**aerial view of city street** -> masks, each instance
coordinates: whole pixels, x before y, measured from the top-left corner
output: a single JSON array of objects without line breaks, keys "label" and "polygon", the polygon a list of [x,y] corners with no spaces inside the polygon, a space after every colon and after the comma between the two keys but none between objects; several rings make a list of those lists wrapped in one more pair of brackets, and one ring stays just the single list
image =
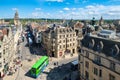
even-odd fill
[{"label": "aerial view of city street", "polygon": [[28,0],[0,0],[0,80],[120,80],[120,0]]}]

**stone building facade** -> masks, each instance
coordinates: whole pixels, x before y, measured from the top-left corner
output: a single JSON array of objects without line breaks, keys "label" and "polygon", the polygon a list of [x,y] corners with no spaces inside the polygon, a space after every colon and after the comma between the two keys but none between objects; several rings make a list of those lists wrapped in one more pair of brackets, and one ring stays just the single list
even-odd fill
[{"label": "stone building facade", "polygon": [[75,30],[77,38],[77,45],[78,49],[80,46],[80,42],[83,37],[83,31],[82,33],[83,29],[82,31],[84,24],[81,22],[77,21],[74,25],[73,29]]},{"label": "stone building facade", "polygon": [[0,47],[0,77],[4,76],[9,68],[11,63],[13,60],[13,56],[15,55],[14,52],[14,45],[13,47],[14,43],[14,39],[11,28],[7,28],[9,29],[5,28],[2,30],[0,44],[1,42]]},{"label": "stone building facade", "polygon": [[49,28],[44,32],[42,34],[42,43],[45,48],[46,48],[47,52],[48,55],[52,57],[58,57],[56,58],[63,57],[64,57],[68,55],[73,55],[77,53],[77,39],[76,39],[77,37],[75,32],[72,28],[68,27],[65,27],[58,26],[50,28]]},{"label": "stone building facade", "polygon": [[68,21],[66,20],[67,21],[64,20],[62,25],[68,27],[72,28],[76,33],[77,39],[77,47],[80,47],[79,43],[80,45],[80,41],[83,37],[83,29],[85,25],[83,22],[72,20],[74,19],[72,19]]},{"label": "stone building facade", "polygon": [[35,37],[36,43],[41,44],[42,40],[42,32],[43,32],[48,29],[47,28],[46,26],[39,26],[38,31],[36,33]]},{"label": "stone building facade", "polygon": [[42,40],[42,32],[43,32],[48,28],[47,23],[45,24],[33,23],[31,23],[30,27],[31,29],[29,30],[31,30],[33,34],[35,39],[35,43],[40,44]]},{"label": "stone building facade", "polygon": [[8,21],[3,20],[5,19],[0,19],[0,25],[4,26],[5,25],[6,26],[7,24],[8,26],[10,22]]},{"label": "stone building facade", "polygon": [[80,52],[79,55],[79,71],[81,80],[119,80],[120,78],[120,43],[119,41],[106,39],[93,36],[85,36],[82,41],[81,43],[82,43],[81,47],[79,51]]}]

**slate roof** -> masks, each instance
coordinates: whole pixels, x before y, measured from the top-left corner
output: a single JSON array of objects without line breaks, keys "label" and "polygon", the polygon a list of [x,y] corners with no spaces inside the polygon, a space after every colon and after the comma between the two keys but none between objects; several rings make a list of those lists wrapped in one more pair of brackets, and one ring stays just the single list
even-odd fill
[{"label": "slate roof", "polygon": [[81,42],[83,44],[81,45],[87,48],[89,48],[89,43],[92,39],[93,39],[95,43],[92,49],[91,47],[90,49],[94,50],[92,51],[97,51],[97,44],[99,44],[101,40],[103,42],[103,46],[104,44],[102,51],[101,49],[101,53],[105,54],[107,57],[114,57],[112,58],[116,59],[120,61],[120,51],[119,52],[119,53],[115,55],[115,53],[113,54],[111,54],[111,49],[114,48],[115,45],[117,45],[120,50],[120,41],[119,43],[119,41],[115,41],[102,38],[90,36],[85,36]]}]

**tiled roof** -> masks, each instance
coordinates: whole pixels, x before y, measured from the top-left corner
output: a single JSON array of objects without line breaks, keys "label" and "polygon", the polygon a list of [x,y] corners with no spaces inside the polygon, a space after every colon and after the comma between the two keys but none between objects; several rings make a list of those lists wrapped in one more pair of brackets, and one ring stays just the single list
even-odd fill
[{"label": "tiled roof", "polygon": [[85,25],[84,24],[80,22],[76,22],[76,25],[75,23],[74,28],[81,28]]},{"label": "tiled roof", "polygon": [[4,28],[0,30],[0,39],[2,42],[4,35],[8,35],[9,30],[6,28]]}]

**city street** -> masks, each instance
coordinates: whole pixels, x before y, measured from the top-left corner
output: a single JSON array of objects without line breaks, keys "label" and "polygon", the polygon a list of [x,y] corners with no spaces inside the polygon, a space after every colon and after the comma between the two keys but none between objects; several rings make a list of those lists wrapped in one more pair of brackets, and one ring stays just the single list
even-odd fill
[{"label": "city street", "polygon": [[[72,58],[70,55],[68,55],[64,58],[60,58],[58,59],[54,58],[50,58],[49,64],[42,74],[36,79],[33,78],[25,74],[27,74],[27,73],[35,62],[42,56],[46,54],[44,54],[44,49],[42,47],[38,48],[39,47],[34,48],[36,47],[32,48],[34,47],[30,48],[25,46],[27,42],[25,38],[24,42],[20,43],[19,47],[20,51],[18,55],[21,59],[22,68],[20,65],[16,65],[18,66],[17,72],[16,70],[15,74],[7,76],[5,76],[4,80],[10,80],[8,79],[15,80],[63,80],[64,77],[68,77],[68,76],[73,74],[73,72],[75,76],[71,78],[73,78],[77,75],[77,72],[71,70],[70,66],[70,62],[75,61],[73,60],[77,60],[78,57],[76,53]],[[58,61],[58,65],[55,65],[55,63],[57,63]],[[71,79],[73,80],[75,79]]]},{"label": "city street", "polygon": [[0,20],[0,80],[120,80],[120,0],[62,0],[7,0],[0,0],[0,13],[1,11]]}]

